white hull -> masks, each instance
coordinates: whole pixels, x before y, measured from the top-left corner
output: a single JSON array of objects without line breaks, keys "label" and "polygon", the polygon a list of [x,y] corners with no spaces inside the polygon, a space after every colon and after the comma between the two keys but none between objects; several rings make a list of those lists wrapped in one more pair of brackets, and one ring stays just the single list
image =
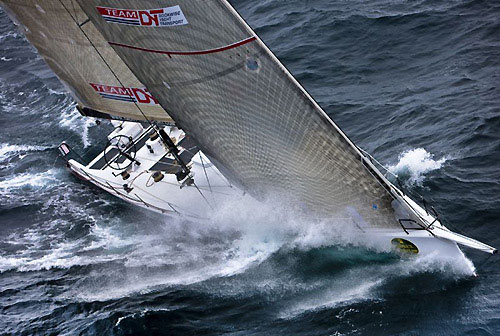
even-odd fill
[{"label": "white hull", "polygon": [[[225,178],[201,151],[197,151],[188,164],[195,184],[187,186],[184,180],[179,182],[175,174],[164,174],[162,181],[154,182],[153,175],[155,165],[160,161],[170,157],[166,148],[162,145],[161,139],[155,141],[147,140],[136,152],[135,158],[140,164],[131,163],[127,171],[129,175],[127,179],[123,178],[119,171],[106,164],[102,165],[104,151],[86,166],[72,159],[67,160],[67,166],[77,176],[132,204],[163,214],[182,217],[193,220],[207,220],[218,205],[237,200],[243,197],[244,192],[229,183]],[[426,228],[376,229],[362,229],[358,233],[361,239],[383,250],[388,250],[395,247],[399,250],[403,250],[422,255],[434,253],[447,258],[465,258],[457,243],[494,254],[496,249],[470,238],[455,233],[449,230],[408,197],[403,195],[397,188],[391,185],[401,196],[401,200],[426,224]],[[151,130],[140,128],[134,123],[124,123],[128,126],[115,131],[112,135],[122,134],[131,135],[136,142],[149,134]],[[178,139],[177,143],[182,145],[183,133],[174,127],[166,127],[165,129],[173,139]],[[181,154],[190,149],[180,147]]]}]

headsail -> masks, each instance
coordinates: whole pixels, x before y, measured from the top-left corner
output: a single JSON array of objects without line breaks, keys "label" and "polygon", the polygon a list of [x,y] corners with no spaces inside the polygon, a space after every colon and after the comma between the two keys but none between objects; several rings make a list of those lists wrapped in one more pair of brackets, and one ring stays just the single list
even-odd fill
[{"label": "headsail", "polygon": [[81,106],[103,113],[134,120],[144,120],[143,112],[148,118],[166,122],[173,121],[144,86],[133,74],[106,41],[74,0],[0,0],[0,4],[20,23],[25,27],[24,32],[29,41],[33,44],[59,78],[71,92]]},{"label": "headsail", "polygon": [[348,218],[360,227],[399,227],[392,204],[394,197],[372,168],[367,168],[358,150],[284,67],[225,0],[194,1],[190,0],[163,1],[145,0],[78,0],[83,9],[129,67],[155,96],[180,127],[197,139],[205,153],[211,157],[216,165],[255,194],[270,192],[290,196],[312,212],[334,218]]}]

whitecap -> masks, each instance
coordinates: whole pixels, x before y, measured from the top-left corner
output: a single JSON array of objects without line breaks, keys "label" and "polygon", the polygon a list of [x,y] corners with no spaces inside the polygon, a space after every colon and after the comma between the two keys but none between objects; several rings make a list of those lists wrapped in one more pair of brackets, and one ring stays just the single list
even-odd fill
[{"label": "whitecap", "polygon": [[82,120],[81,116],[74,105],[72,105],[62,111],[61,118],[59,122],[60,125],[67,128],[80,135],[85,149],[92,144],[89,138],[89,129],[96,125],[93,118],[86,118]]},{"label": "whitecap", "polygon": [[471,261],[464,256],[460,258],[447,258],[437,253],[433,253],[412,258],[404,259],[384,265],[368,265],[348,270],[330,283],[330,279],[321,281],[311,288],[307,288],[306,293],[291,300],[278,315],[281,319],[292,319],[301,314],[321,310],[349,306],[355,303],[366,301],[381,300],[385,299],[378,294],[378,289],[393,279],[406,278],[425,273],[433,273],[442,276],[442,280],[448,279],[453,281],[475,275],[475,269]]},{"label": "whitecap", "polygon": [[17,189],[25,187],[40,188],[59,180],[56,176],[57,169],[51,169],[45,172],[37,173],[28,173],[18,174],[4,180],[0,181],[0,190],[4,190],[8,191],[13,189]]},{"label": "whitecap", "polygon": [[443,157],[440,159],[434,159],[434,155],[428,152],[423,148],[417,148],[405,151],[399,155],[399,162],[395,165],[387,167],[390,171],[397,175],[409,175],[408,180],[410,183],[421,184],[423,181],[427,173],[441,168],[445,162],[450,158],[448,157]]},{"label": "whitecap", "polygon": [[13,145],[7,144],[3,143],[5,144],[0,144],[0,161],[4,160],[14,155],[24,155],[28,152],[40,151],[44,151],[50,147],[35,145]]},{"label": "whitecap", "polygon": [[58,91],[50,88],[48,88],[50,94],[59,95],[66,95],[66,92],[62,91]]},{"label": "whitecap", "polygon": [[0,35],[0,41],[4,41],[6,39],[10,37],[14,38],[18,38],[20,35],[20,34],[14,31],[8,31],[7,33]]},{"label": "whitecap", "polygon": [[334,308],[368,300],[373,299],[372,291],[383,283],[383,279],[371,280],[367,280],[355,285],[352,282],[356,280],[348,277],[345,279],[342,278],[337,280],[338,283],[343,283],[343,285],[336,286],[315,292],[308,298],[301,298],[299,303],[296,304],[279,314],[279,317],[283,319],[292,319],[299,315],[308,312]]}]

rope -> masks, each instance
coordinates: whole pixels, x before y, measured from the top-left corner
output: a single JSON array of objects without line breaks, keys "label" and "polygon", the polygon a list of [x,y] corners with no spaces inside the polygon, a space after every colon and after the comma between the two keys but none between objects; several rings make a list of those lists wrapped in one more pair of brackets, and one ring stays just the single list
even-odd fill
[{"label": "rope", "polygon": [[213,208],[211,204],[210,204],[208,200],[201,191],[200,189],[194,181],[193,179],[192,182],[195,187],[206,202],[213,211]]},{"label": "rope", "polygon": [[476,268],[479,272],[479,269],[483,267],[490,259],[493,255],[494,254],[490,254],[483,262],[476,267]]},{"label": "rope", "polygon": [[56,167],[55,166],[55,165],[60,157],[60,155],[58,154],[55,159],[53,163],[52,168]]},{"label": "rope", "polygon": [[162,161],[163,157],[159,160],[158,161],[156,160],[150,159],[146,157],[141,156],[137,156],[138,159],[152,162],[157,163],[161,163],[167,165],[179,167],[179,165],[177,164],[166,162]]},{"label": "rope", "polygon": [[[212,168],[217,175],[224,181],[226,182],[228,188],[233,188],[233,187],[230,183],[228,179],[227,179],[216,169],[214,164],[212,164],[212,166],[207,168]],[[185,148],[185,150],[194,156],[195,154],[188,149]],[[196,146],[191,148],[190,149],[196,148]],[[203,164],[203,159],[202,161],[202,166]],[[205,170],[205,167],[204,168]]]},{"label": "rope", "polygon": [[387,172],[396,178],[398,178],[398,175],[397,175],[392,172],[377,160],[369,153],[361,148],[359,146],[358,149],[366,155],[372,160],[376,163]]},{"label": "rope", "polygon": [[209,188],[209,189],[212,194],[212,190],[210,182],[208,176],[204,163],[201,153],[201,151],[199,154],[202,166],[203,166],[203,168],[205,175]]}]

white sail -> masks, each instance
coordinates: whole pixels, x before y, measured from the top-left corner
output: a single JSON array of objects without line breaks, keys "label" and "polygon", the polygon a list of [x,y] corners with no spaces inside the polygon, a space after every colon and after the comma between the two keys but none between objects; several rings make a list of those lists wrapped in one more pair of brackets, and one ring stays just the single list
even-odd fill
[{"label": "white sail", "polygon": [[45,60],[59,78],[71,92],[80,105],[89,109],[119,117],[136,120],[144,120],[144,114],[149,118],[165,122],[173,121],[142,83],[138,80],[108,44],[76,2],[72,0],[0,0],[0,3],[15,20],[24,26],[24,33],[29,41],[34,45]]},{"label": "white sail", "polygon": [[363,227],[400,227],[392,203],[395,197],[375,170],[364,162],[359,151],[289,73],[229,4],[222,0],[193,1],[99,0],[79,1],[80,5],[127,65],[158,99],[181,128],[198,140],[202,149],[220,169],[255,195],[269,194],[289,197],[308,211],[331,218],[343,218]]}]

